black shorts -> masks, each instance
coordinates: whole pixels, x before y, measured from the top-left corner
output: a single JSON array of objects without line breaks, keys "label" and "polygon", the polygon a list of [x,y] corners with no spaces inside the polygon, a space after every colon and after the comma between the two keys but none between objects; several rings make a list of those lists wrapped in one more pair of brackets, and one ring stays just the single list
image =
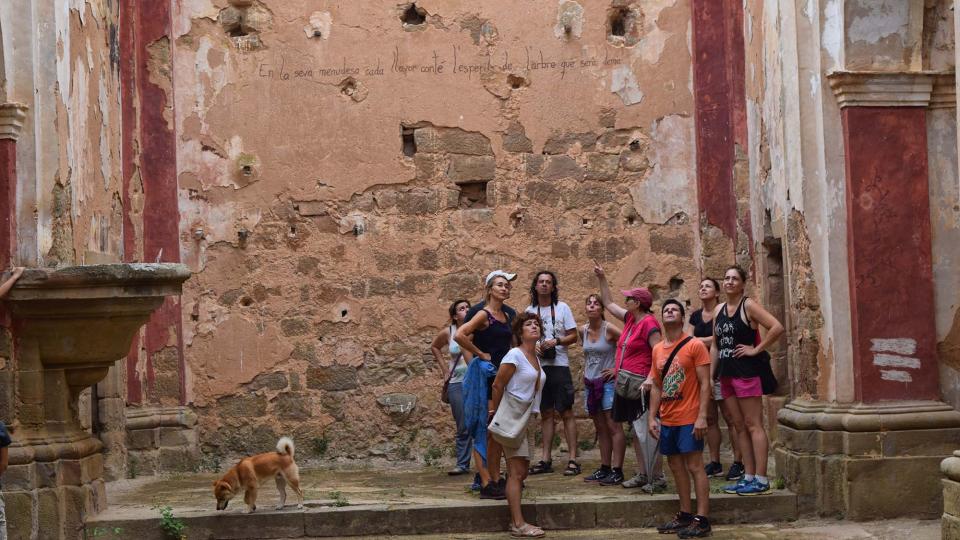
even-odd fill
[{"label": "black shorts", "polygon": [[643,399],[633,400],[627,399],[615,394],[613,400],[612,419],[617,422],[632,422],[641,416],[645,412],[645,408]]},{"label": "black shorts", "polygon": [[546,375],[546,379],[542,392],[540,407],[541,412],[551,410],[561,413],[573,408],[575,394],[571,374],[569,366],[543,366],[543,370]]}]

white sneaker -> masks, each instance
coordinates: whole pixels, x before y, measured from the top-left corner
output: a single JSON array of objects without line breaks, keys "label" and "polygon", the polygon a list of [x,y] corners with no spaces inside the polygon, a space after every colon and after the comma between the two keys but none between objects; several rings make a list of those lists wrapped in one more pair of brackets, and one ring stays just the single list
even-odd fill
[{"label": "white sneaker", "polygon": [[635,488],[640,487],[646,484],[648,480],[646,475],[642,473],[637,473],[635,476],[628,480],[624,481],[621,485],[625,488]]}]

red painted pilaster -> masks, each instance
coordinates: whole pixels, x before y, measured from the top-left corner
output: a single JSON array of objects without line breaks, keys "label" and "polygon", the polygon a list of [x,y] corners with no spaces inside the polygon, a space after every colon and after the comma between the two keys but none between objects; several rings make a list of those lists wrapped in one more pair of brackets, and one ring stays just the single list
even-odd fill
[{"label": "red painted pilaster", "polygon": [[[693,60],[697,164],[698,208],[708,224],[718,228],[733,241],[735,250],[738,237],[738,218],[734,171],[737,145],[746,154],[745,54],[742,34],[744,12],[740,0],[692,0],[693,34]],[[739,226],[749,233],[749,214],[745,213]]]},{"label": "red painted pilaster", "polygon": [[[123,119],[123,187],[126,195],[124,213],[124,256],[126,261],[159,262],[179,262],[179,219],[176,156],[176,138],[173,124],[172,68],[171,1],[123,2],[121,6],[121,79]],[[142,341],[136,340],[127,361],[127,398],[130,403],[140,403],[152,400],[141,385],[141,372],[145,372],[146,381],[151,388],[155,379],[153,356],[164,348],[175,347],[177,351],[180,386],[179,403],[185,404],[185,369],[183,351],[181,308],[179,298],[167,298],[162,307],[154,313],[144,330]],[[143,199],[142,214],[136,215],[129,200],[131,193],[141,189]],[[135,224],[140,221],[142,236],[137,239]],[[158,78],[169,77],[168,84],[156,85]],[[145,358],[141,360],[140,349],[145,351]]]},{"label": "red painted pilaster", "polygon": [[936,400],[940,398],[935,343],[931,234],[927,162],[926,109],[922,107],[846,107],[842,111],[846,157],[847,225],[854,368],[857,400],[865,402],[892,400]]},{"label": "red painted pilaster", "polygon": [[0,272],[4,271],[10,267],[13,255],[16,248],[16,189],[17,183],[16,160],[16,141],[12,139],[0,139]]}]

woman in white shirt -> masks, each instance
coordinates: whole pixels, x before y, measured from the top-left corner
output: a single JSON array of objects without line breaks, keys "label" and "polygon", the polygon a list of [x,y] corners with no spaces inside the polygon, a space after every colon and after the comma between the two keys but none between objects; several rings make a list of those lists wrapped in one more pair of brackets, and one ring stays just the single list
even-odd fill
[{"label": "woman in white shirt", "polygon": [[[539,413],[539,406],[542,390],[546,377],[542,370],[536,355],[536,345],[543,333],[542,322],[537,314],[525,312],[517,315],[512,325],[514,339],[519,345],[513,348],[504,356],[493,384],[492,401],[493,406],[489,412],[491,419],[502,402],[505,391],[518,400],[526,402],[531,401],[532,413]],[[544,530],[525,522],[521,509],[522,483],[528,473],[530,452],[525,427],[523,441],[518,448],[503,447],[509,473],[506,488],[506,493],[511,515],[510,534],[515,537],[544,537]]]},{"label": "woman in white shirt", "polygon": [[[455,467],[447,473],[451,475],[457,475],[469,473],[472,444],[471,436],[465,425],[464,414],[462,382],[467,369],[466,357],[454,338],[457,328],[463,324],[466,315],[470,307],[469,301],[461,299],[453,302],[448,309],[450,317],[448,327],[438,333],[431,345],[431,350],[447,383],[448,400],[457,429],[455,442],[457,462]],[[449,355],[443,355],[443,349],[446,345]]]}]

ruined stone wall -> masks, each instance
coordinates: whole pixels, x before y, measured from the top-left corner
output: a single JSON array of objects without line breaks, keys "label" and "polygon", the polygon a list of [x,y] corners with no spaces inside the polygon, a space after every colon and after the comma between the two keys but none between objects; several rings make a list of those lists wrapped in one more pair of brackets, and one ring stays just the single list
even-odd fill
[{"label": "ruined stone wall", "polygon": [[394,4],[197,0],[176,2],[173,47],[182,259],[196,271],[183,297],[185,352],[188,364],[188,398],[198,410],[201,446],[211,457],[265,450],[282,434],[292,434],[311,456],[414,458],[452,445],[452,419],[438,398],[440,379],[428,343],[445,322],[447,304],[457,297],[479,300],[482,275],[500,266],[520,273],[510,304],[522,308],[534,270],[547,267],[558,271],[562,297],[584,321],[582,299],[596,288],[591,258],[605,264],[614,286],[647,285],[660,297],[694,298],[699,272],[693,249],[698,246],[690,46],[690,7],[682,0],[636,2],[566,1],[551,5],[493,1],[475,5],[436,0],[398,6]]}]

